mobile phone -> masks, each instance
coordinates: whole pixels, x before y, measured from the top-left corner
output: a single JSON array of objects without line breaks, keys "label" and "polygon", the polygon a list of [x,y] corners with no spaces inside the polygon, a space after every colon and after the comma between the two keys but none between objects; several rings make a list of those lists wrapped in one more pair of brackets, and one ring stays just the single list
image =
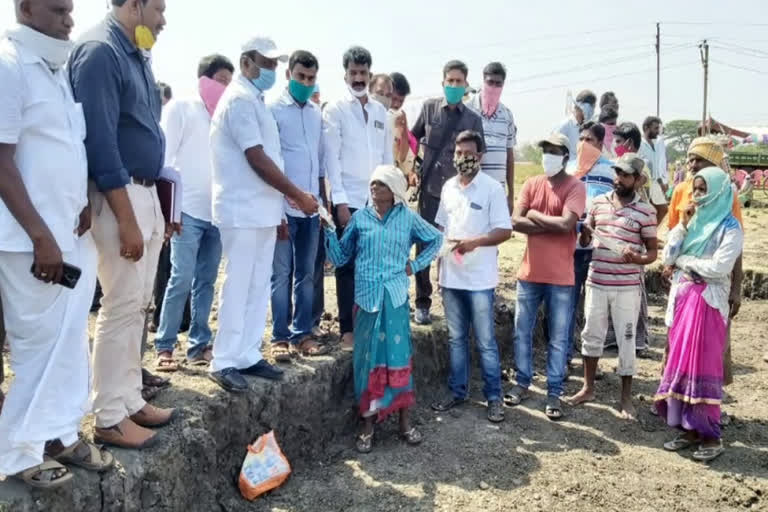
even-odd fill
[{"label": "mobile phone", "polygon": [[[81,269],[73,265],[64,262],[62,276],[59,282],[55,283],[70,289],[74,289],[82,273]],[[29,272],[34,273],[34,267],[35,269],[34,262]]]}]

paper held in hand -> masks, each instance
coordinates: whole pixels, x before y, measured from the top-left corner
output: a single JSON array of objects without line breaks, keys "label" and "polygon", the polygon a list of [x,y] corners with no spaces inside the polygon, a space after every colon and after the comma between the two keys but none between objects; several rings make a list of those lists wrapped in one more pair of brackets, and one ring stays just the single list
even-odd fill
[{"label": "paper held in hand", "polygon": [[318,212],[321,219],[326,222],[329,227],[335,230],[336,226],[331,215],[323,205],[319,205]]},{"label": "paper held in hand", "polygon": [[598,241],[601,246],[617,254],[618,255],[623,256],[625,245],[618,242],[605,236],[601,235],[595,230],[593,228],[592,233],[593,237]]},{"label": "paper held in hand", "polygon": [[171,167],[164,167],[161,171],[156,183],[157,192],[161,207],[166,223],[181,223],[182,199],[182,178],[180,173],[175,169]]}]

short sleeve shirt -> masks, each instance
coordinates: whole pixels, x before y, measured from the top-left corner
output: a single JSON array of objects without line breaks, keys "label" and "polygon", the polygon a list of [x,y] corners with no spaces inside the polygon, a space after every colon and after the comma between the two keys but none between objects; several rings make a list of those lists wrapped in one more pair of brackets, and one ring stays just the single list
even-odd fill
[{"label": "short sleeve shirt", "polygon": [[[535,283],[568,286],[574,286],[573,250],[576,243],[577,234],[575,228],[572,232],[564,233],[529,234],[522,264],[518,272],[518,279]],[[521,192],[520,205],[526,210],[535,210],[550,216],[561,216],[566,211],[572,212],[579,218],[585,213],[586,193],[584,185],[580,180],[569,175],[554,187],[545,175],[539,175],[526,181]]]}]

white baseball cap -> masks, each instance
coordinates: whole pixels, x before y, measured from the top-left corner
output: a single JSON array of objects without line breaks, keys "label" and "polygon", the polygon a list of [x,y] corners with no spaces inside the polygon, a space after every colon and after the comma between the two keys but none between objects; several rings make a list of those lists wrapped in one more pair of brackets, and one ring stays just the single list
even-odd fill
[{"label": "white baseball cap", "polygon": [[288,54],[277,47],[272,38],[264,36],[257,36],[250,39],[244,44],[243,44],[241,49],[243,53],[254,51],[269,59],[276,59],[281,62],[287,62],[289,58]]}]

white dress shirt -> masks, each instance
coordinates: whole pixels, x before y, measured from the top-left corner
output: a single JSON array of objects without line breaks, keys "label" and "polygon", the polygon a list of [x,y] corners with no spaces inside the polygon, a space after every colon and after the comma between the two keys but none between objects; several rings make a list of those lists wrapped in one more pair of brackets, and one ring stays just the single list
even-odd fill
[{"label": "white dress shirt", "polygon": [[[369,98],[364,107],[348,90],[343,98],[325,107],[323,119],[323,132],[326,139],[328,152],[325,157],[327,176],[331,185],[331,195],[333,204],[347,204],[350,208],[359,209],[364,207],[369,197],[369,179],[375,168],[381,164],[393,164],[393,135],[390,128],[385,107],[378,102]],[[368,118],[367,123],[363,111],[367,112]]]},{"label": "white dress shirt", "polygon": [[245,150],[261,145],[266,155],[282,170],[283,164],[280,149],[280,140],[276,122],[264,103],[263,94],[244,76],[238,75],[227,88],[218,105],[211,123],[210,145],[213,167],[212,192],[214,225],[226,228],[260,228],[280,225],[283,215],[283,195],[267,183],[252,169],[245,156]]},{"label": "white dress shirt", "polygon": [[210,145],[210,132],[211,118],[200,96],[187,99],[173,100],[165,107],[161,124],[166,140],[165,165],[176,168],[182,174],[183,198],[182,211],[191,217],[208,222],[212,222],[211,190],[212,171]]},{"label": "white dress shirt", "polygon": [[[512,225],[505,192],[500,182],[485,173],[479,172],[468,186],[462,185],[457,176],[450,179],[444,184],[435,223],[444,228],[444,236],[446,240],[460,240],[485,235],[496,229],[512,229]],[[480,247],[469,253],[464,253],[462,263],[457,262],[453,252],[443,258],[440,265],[439,283],[442,287],[461,290],[479,291],[492,289],[498,286],[497,247]]]},{"label": "white dress shirt", "polygon": [[[323,154],[322,115],[319,107],[309,100],[302,106],[297,103],[286,89],[274,103],[270,104],[269,109],[276,121],[280,137],[281,153],[284,163],[284,172],[294,185],[303,191],[311,194],[319,200],[319,187],[321,155]],[[308,217],[302,211],[292,207],[286,200],[285,207],[286,213],[293,217]]]},{"label": "white dress shirt", "polygon": [[654,141],[653,147],[644,137],[637,155],[645,161],[651,172],[651,177],[654,182],[661,179],[664,184],[668,184],[668,177],[666,151],[664,140],[660,137]]},{"label": "white dress shirt", "polygon": [[[75,103],[64,68],[53,73],[44,61],[29,49],[3,36],[0,40],[0,82],[2,89],[0,96],[0,143],[16,146],[14,159],[31,201],[53,235],[62,252],[74,251],[79,214],[87,204],[87,184],[88,172],[84,141],[86,134],[86,127],[81,104]],[[19,252],[32,252],[32,241],[1,200],[0,203],[0,251]]]}]

